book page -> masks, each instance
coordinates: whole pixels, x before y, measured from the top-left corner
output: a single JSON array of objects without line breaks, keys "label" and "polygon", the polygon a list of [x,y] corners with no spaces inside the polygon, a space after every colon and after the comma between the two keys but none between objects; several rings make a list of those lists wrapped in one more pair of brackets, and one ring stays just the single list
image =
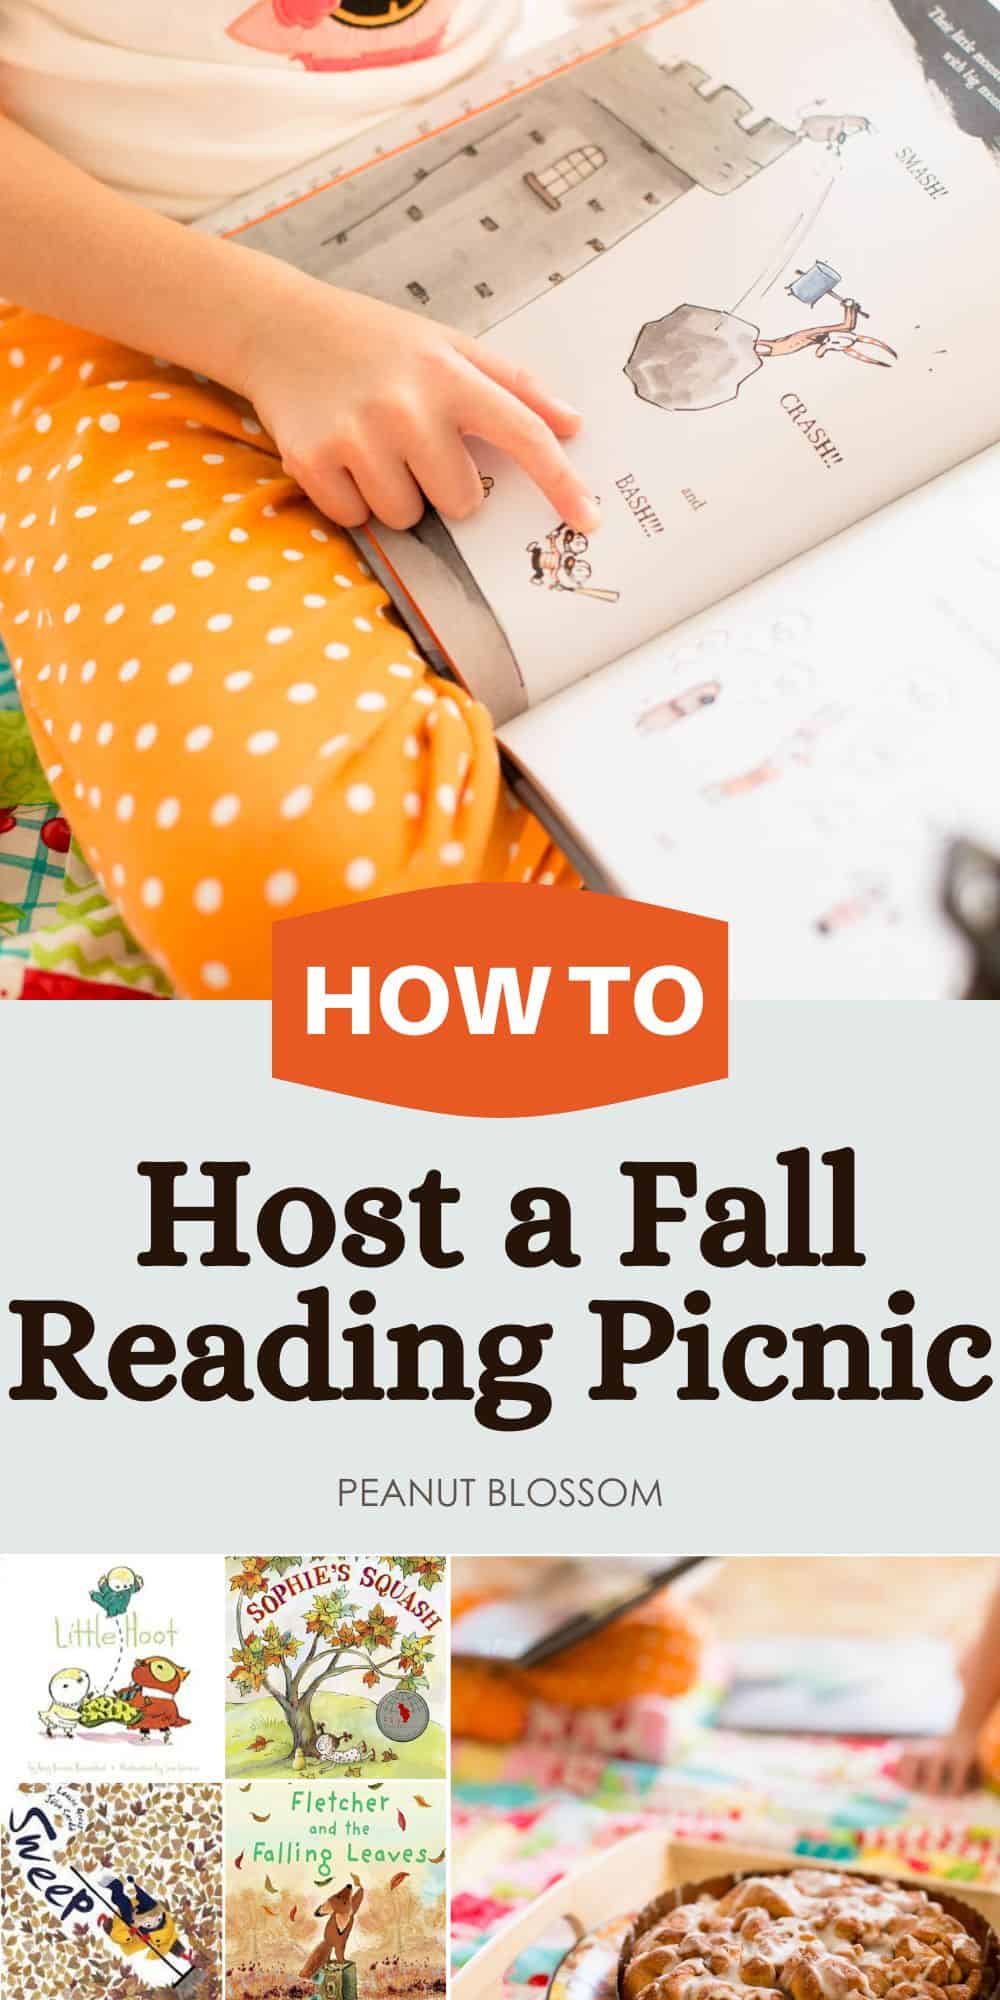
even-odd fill
[{"label": "book page", "polygon": [[[502,58],[425,105],[418,103],[200,221],[197,227],[230,237],[327,281],[445,321],[472,335],[486,333],[513,309],[549,290],[555,276],[592,260],[599,247],[589,226],[576,230],[570,255],[558,207],[518,177],[517,162],[534,167],[541,111],[563,124],[588,100],[568,79],[589,76],[591,63],[630,45],[700,0],[639,0],[579,10],[565,0],[548,0],[543,13],[526,11]],[[375,523],[355,536],[363,554],[389,592],[433,667],[463,677],[499,721],[528,705],[527,681],[497,619],[443,522],[429,509],[416,531],[405,535]],[[509,265],[512,230],[519,241],[518,271]],[[489,282],[501,268],[504,284]]]},{"label": "book page", "polygon": [[[994,367],[1000,297],[995,245],[1000,214],[1000,83],[1000,14],[983,0],[930,10],[911,34],[909,0],[862,0],[846,36],[840,0],[813,0],[807,9],[707,0],[647,37],[594,61],[548,91],[574,91],[577,102],[548,121],[536,102],[539,144],[510,163],[508,189],[529,183],[572,256],[581,227],[599,245],[592,259],[524,305],[531,238],[519,239],[488,280],[510,309],[489,334],[494,348],[554,384],[586,413],[574,456],[602,503],[605,523],[589,544],[556,521],[527,478],[490,448],[478,453],[489,491],[484,509],[450,533],[501,624],[534,703],[967,456],[1000,434]],[[966,71],[955,105],[927,72],[936,42]],[[491,185],[476,195],[480,215],[504,213]],[[977,25],[977,37],[944,34],[957,12]]]},{"label": "book page", "polygon": [[741,997],[934,997],[960,992],[966,969],[964,948],[939,909],[945,848],[956,834],[1000,846],[997,744],[1000,739],[1000,446],[825,544],[507,727],[502,740],[517,762],[600,861],[614,886],[636,898],[703,911],[730,921],[734,992]]},{"label": "book page", "polygon": [[475,447],[488,500],[473,520],[450,528],[432,516],[410,537],[374,526],[368,551],[433,659],[451,665],[502,721],[979,449],[1000,431],[991,360],[1000,308],[996,260],[988,254],[1000,217],[1000,15],[988,0],[958,0],[949,13],[925,0],[859,0],[846,37],[839,0],[748,8],[739,0],[648,0],[602,12],[559,44],[509,60],[436,104],[361,136],[293,181],[265,190],[210,223],[325,279],[451,322],[542,377],[585,413],[572,454],[603,503],[604,525],[589,543],[556,520],[532,483],[496,451]]}]

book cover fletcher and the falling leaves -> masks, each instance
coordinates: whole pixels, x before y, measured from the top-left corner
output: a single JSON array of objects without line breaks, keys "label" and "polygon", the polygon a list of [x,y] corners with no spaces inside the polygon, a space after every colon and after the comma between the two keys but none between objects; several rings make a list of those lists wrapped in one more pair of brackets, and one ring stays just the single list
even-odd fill
[{"label": "book cover fletcher and the falling leaves", "polygon": [[54,1786],[27,1783],[14,1792],[5,1815],[2,1930],[6,1993],[19,2000],[143,2000],[151,1991],[174,1992],[183,2000],[221,2000],[222,1786],[209,1784],[103,1783],[84,1782]]},{"label": "book cover fletcher and the falling leaves", "polygon": [[227,1558],[229,1641],[226,1718],[226,1776],[265,1778],[380,1775],[384,1779],[432,1779],[445,1775],[447,1708],[447,1562],[442,1556],[248,1556]]},{"label": "book cover fletcher and the falling leaves", "polygon": [[435,2000],[446,1991],[446,1788],[442,1783],[411,1784],[393,1780],[354,1780],[338,1776],[302,1784],[245,1783],[227,1786],[226,1843],[226,2000],[387,2000]]}]

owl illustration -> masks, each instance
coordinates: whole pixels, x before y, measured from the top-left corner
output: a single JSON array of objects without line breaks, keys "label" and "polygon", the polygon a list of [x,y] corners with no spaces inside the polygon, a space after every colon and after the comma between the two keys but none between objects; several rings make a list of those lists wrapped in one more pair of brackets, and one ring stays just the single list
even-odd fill
[{"label": "owl illustration", "polygon": [[228,27],[229,37],[256,50],[287,57],[310,71],[337,71],[395,65],[428,57],[440,51],[453,7],[452,0],[339,0],[257,0]]},{"label": "owl illustration", "polygon": [[124,1565],[115,1567],[99,1579],[97,1588],[89,1593],[91,1598],[109,1618],[118,1618],[126,1610],[133,1595],[142,1588],[143,1579],[130,1568]]}]

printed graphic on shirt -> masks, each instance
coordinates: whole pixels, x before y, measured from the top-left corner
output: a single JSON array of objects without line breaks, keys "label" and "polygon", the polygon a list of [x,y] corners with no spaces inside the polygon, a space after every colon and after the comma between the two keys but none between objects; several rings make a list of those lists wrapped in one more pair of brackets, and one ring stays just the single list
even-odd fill
[{"label": "printed graphic on shirt", "polygon": [[227,1558],[230,1661],[227,1680],[226,1769],[228,1777],[324,1776],[399,1778],[444,1776],[447,1679],[446,1559],[432,1556],[247,1556]]},{"label": "printed graphic on shirt", "polygon": [[342,4],[331,6],[330,0],[258,0],[229,25],[227,33],[239,43],[271,54],[284,55],[311,71],[338,71],[398,64],[429,57],[441,50],[454,0],[342,0]]},{"label": "printed graphic on shirt", "polygon": [[164,1990],[195,2000],[220,2000],[222,1806],[220,1785],[82,1785],[22,1785],[7,1808],[3,1857],[3,1946],[9,1992],[40,2000],[139,2000],[147,1991]]},{"label": "printed graphic on shirt", "polygon": [[399,1783],[353,1783],[340,1777],[307,1787],[252,1784],[230,1789],[226,1817],[226,1951],[228,2000],[288,1999],[305,1994],[323,2000],[428,2000],[445,1993],[445,1787],[433,1784],[424,1792]]},{"label": "printed graphic on shirt", "polygon": [[223,1623],[218,1600],[219,1558],[143,1555],[119,1548],[110,1555],[6,1557],[1,1568],[4,1602],[18,1605],[18,1664],[8,1693],[21,1777],[48,1780],[90,1775],[112,1779],[221,1778],[222,1737],[216,1692]]}]

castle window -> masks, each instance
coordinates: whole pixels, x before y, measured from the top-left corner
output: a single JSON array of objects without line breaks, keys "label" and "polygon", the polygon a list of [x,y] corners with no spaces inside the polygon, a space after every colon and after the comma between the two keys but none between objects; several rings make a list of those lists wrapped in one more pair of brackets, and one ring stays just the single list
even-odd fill
[{"label": "castle window", "polygon": [[493,232],[499,230],[499,225],[493,217],[488,215],[481,216],[481,226],[488,231]]},{"label": "castle window", "polygon": [[533,193],[550,209],[557,210],[567,195],[583,184],[606,165],[607,157],[602,148],[591,143],[573,149],[537,173],[526,173],[524,180]]},{"label": "castle window", "polygon": [[428,305],[430,296],[422,284],[417,281],[412,281],[407,284],[407,291],[419,304]]},{"label": "castle window", "polygon": [[407,208],[407,214],[409,218],[414,221],[420,221],[423,217],[423,212],[421,208],[414,203]]},{"label": "castle window", "polygon": [[480,281],[475,286],[475,290],[478,296],[484,299],[492,297],[493,293],[491,286],[485,281]]}]

